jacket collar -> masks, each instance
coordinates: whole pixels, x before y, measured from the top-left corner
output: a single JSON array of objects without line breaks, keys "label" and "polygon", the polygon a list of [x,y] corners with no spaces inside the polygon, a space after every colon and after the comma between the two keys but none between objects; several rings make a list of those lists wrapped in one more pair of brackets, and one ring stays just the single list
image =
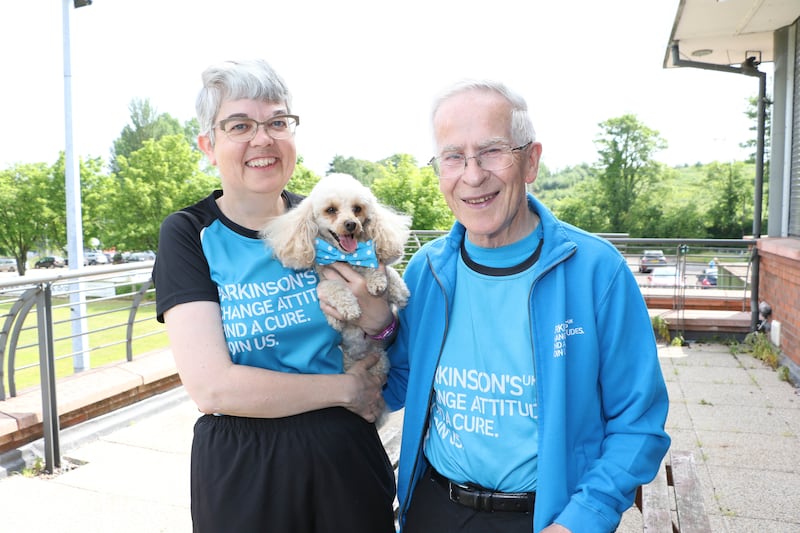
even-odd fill
[{"label": "jacket collar", "polygon": [[[529,208],[539,216],[542,225],[544,242],[539,261],[542,266],[546,268],[572,254],[577,247],[576,243],[570,238],[565,223],[556,218],[554,214],[529,192],[527,196]],[[447,237],[448,249],[458,252],[466,233],[466,228],[460,222],[456,221]]]}]

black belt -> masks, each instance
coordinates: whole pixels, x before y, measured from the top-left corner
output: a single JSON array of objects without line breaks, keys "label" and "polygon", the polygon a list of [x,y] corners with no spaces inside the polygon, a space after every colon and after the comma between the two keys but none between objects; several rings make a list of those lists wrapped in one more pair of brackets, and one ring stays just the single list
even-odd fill
[{"label": "black belt", "polygon": [[443,476],[431,467],[430,472],[431,479],[448,491],[449,499],[454,502],[478,511],[491,512],[522,512],[529,513],[533,512],[536,492],[520,492],[516,493],[496,492],[485,489],[478,486],[455,483]]}]

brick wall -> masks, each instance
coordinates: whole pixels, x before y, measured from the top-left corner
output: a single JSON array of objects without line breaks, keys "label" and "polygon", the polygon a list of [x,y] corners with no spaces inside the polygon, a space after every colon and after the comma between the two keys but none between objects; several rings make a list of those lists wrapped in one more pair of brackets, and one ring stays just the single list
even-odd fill
[{"label": "brick wall", "polygon": [[772,308],[772,319],[781,322],[781,332],[780,347],[783,354],[797,365],[800,365],[800,239],[784,238],[762,238],[758,244],[760,260],[759,273],[759,300],[768,302]]}]

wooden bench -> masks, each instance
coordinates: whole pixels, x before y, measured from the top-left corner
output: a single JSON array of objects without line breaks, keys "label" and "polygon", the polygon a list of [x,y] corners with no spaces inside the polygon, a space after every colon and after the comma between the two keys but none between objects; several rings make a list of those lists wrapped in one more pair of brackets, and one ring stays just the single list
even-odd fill
[{"label": "wooden bench", "polygon": [[692,453],[684,451],[671,450],[662,462],[658,474],[650,483],[639,488],[636,495],[636,505],[642,514],[643,531],[650,533],[711,533],[711,527],[704,503]]}]

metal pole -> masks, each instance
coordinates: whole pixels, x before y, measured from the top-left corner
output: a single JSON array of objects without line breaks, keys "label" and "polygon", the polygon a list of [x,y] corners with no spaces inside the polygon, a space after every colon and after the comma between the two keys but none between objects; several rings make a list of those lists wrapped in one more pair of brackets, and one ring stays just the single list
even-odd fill
[{"label": "metal pole", "polygon": [[673,65],[681,67],[689,67],[748,75],[759,78],[759,92],[757,110],[757,132],[756,173],[754,185],[754,207],[752,265],[751,296],[751,330],[755,331],[758,321],[759,278],[760,274],[757,243],[761,236],[761,221],[763,194],[765,127],[766,86],[766,73],[758,70],[758,63],[755,57],[748,57],[738,68],[725,65],[719,65],[681,59],[678,44],[672,43],[672,51]]},{"label": "metal pole", "polygon": [[47,282],[39,291],[37,295],[37,316],[39,336],[39,354],[42,403],[42,415],[45,469],[49,474],[61,466],[60,441],[60,427],[56,396],[56,386],[53,333],[52,307],[51,298],[51,285]]},{"label": "metal pole", "polygon": [[[63,51],[64,85],[65,143],[65,181],[67,237],[67,256],[70,270],[82,268],[84,255],[82,226],[79,160],[74,153],[72,111],[70,24],[70,6],[73,0],[63,0]],[[79,285],[70,286],[70,307],[73,341],[73,368],[76,373],[90,368],[88,342],[85,333],[88,329],[85,296]]]},{"label": "metal pole", "polygon": [[759,320],[759,294],[760,264],[757,243],[761,237],[762,225],[761,220],[762,214],[763,192],[765,129],[766,106],[767,102],[766,93],[766,74],[758,70],[757,66],[749,59],[743,66],[749,75],[757,76],[759,80],[759,90],[757,108],[757,125],[756,172],[754,187],[754,206],[753,237],[754,241],[752,259],[751,306],[751,331],[755,331]]}]

